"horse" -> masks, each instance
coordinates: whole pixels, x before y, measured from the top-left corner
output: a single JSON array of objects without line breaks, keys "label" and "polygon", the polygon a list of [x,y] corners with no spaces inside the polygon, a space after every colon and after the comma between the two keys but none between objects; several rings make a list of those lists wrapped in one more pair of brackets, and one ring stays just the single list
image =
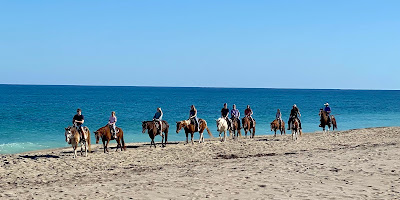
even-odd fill
[{"label": "horse", "polygon": [[[158,125],[158,122],[152,121],[143,121],[142,124],[142,133],[145,133],[146,129],[147,129],[149,136],[151,140],[150,149],[152,144],[153,145],[156,149],[156,143],[155,145],[154,139],[156,135],[161,135],[162,139],[162,143],[161,141],[162,147],[166,147],[168,135],[169,125],[165,120],[162,120],[162,130],[160,133],[157,123]],[[164,139],[164,133],[165,135],[165,142]]]},{"label": "horse", "polygon": [[326,132],[325,127],[326,126],[328,126],[328,132],[327,130],[328,134],[331,126],[331,122],[329,120],[329,116],[327,112],[323,110],[320,110],[320,114],[319,112],[320,117],[321,127],[323,128],[323,132]]},{"label": "horse", "polygon": [[[109,125],[105,125],[105,126],[100,128],[96,131],[93,133],[95,133],[96,143],[97,144],[99,143],[99,139],[101,138],[103,143],[103,149],[104,153],[109,152],[108,149],[108,145],[110,141],[115,139],[117,143],[116,152],[120,146],[121,151],[126,150],[125,142],[124,141],[123,132],[121,128],[117,127],[116,128],[116,134],[117,138],[112,137],[111,131]],[[121,144],[122,142],[122,146]]]},{"label": "horse", "polygon": [[204,144],[204,138],[203,133],[205,129],[206,129],[210,137],[213,137],[212,134],[209,129],[205,120],[201,119],[199,119],[199,131],[197,131],[194,124],[190,123],[190,120],[185,120],[176,122],[177,126],[176,133],[180,133],[179,132],[182,128],[185,130],[186,138],[186,144],[188,144],[188,135],[190,132],[191,136],[191,143],[194,144],[193,137],[195,132],[199,132],[200,136],[199,141],[199,143],[203,142]]},{"label": "horse", "polygon": [[247,137],[247,132],[249,132],[250,138],[254,138],[255,134],[255,127],[256,123],[254,119],[252,120],[248,117],[243,117],[242,120],[242,125],[245,132],[245,137]]},{"label": "horse", "polygon": [[292,132],[292,140],[297,140],[298,138],[299,133],[301,137],[302,132],[301,134],[301,132],[299,124],[299,120],[296,118],[294,118],[291,124],[291,127],[290,128]]},{"label": "horse", "polygon": [[[225,118],[220,118],[216,120],[217,126],[217,130],[219,133],[219,137],[222,142],[225,142],[227,137],[227,134],[228,126],[227,122]],[[224,133],[224,137],[222,141],[221,135],[222,131]]]},{"label": "horse", "polygon": [[283,120],[282,119],[280,125],[278,119],[275,119],[272,123],[271,121],[270,128],[271,126],[271,131],[274,131],[274,137],[276,137],[276,132],[278,129],[281,133],[281,136],[283,132],[286,136],[285,125],[285,124]]},{"label": "horse", "polygon": [[232,119],[231,129],[229,129],[230,134],[232,132],[234,133],[229,135],[232,135],[232,139],[236,139],[235,138],[239,139],[239,135],[241,138],[240,121],[238,118],[232,118],[231,121]]},{"label": "horse", "polygon": [[83,134],[83,140],[82,140],[78,131],[74,126],[70,126],[66,128],[65,129],[65,139],[67,143],[72,145],[74,151],[74,155],[73,158],[76,158],[77,156],[77,149],[79,144],[81,144],[81,155],[83,155],[83,147],[85,147],[85,157],[87,157],[88,149],[91,151],[90,134],[90,132],[88,128],[86,127],[83,128],[84,130],[82,134]]},{"label": "horse", "polygon": [[331,115],[331,118],[333,130],[335,130],[336,129],[337,131],[337,124],[336,120],[334,116],[335,115]]}]

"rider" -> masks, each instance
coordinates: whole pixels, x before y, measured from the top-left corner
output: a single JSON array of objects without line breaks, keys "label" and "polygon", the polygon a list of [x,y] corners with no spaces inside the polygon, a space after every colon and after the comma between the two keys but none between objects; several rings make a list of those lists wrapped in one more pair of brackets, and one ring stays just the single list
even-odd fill
[{"label": "rider", "polygon": [[84,122],[84,117],[81,113],[81,109],[79,107],[77,110],[77,113],[73,118],[72,122],[76,128],[77,128],[81,138],[82,140],[83,132],[84,132],[83,129],[82,125]]},{"label": "rider", "polygon": [[153,118],[153,122],[154,121],[159,123],[159,129],[158,129],[161,133],[162,127],[162,121],[163,113],[160,107],[159,108],[158,106],[157,111],[154,116]]},{"label": "rider", "polygon": [[279,123],[279,127],[281,127],[282,119],[282,115],[280,109],[277,109],[276,118],[276,119]]},{"label": "rider", "polygon": [[197,110],[194,105],[191,105],[190,115],[189,116],[189,120],[190,120],[194,119],[195,125],[195,130],[198,131],[199,131],[199,123],[197,115]]},{"label": "rider", "polygon": [[254,123],[254,121],[252,117],[253,112],[249,105],[247,105],[247,108],[245,110],[245,116],[248,117],[251,121],[252,122]]},{"label": "rider", "polygon": [[240,119],[240,113],[238,109],[236,109],[236,105],[234,103],[233,105],[233,109],[231,111],[231,120],[236,120],[238,123],[239,128],[238,126],[239,130],[240,128],[240,122],[239,117]]},{"label": "rider", "polygon": [[228,116],[229,114],[229,109],[227,107],[227,103],[224,103],[224,106],[221,110],[221,117],[225,119],[226,120],[228,125],[228,129],[231,129],[231,121]]},{"label": "rider", "polygon": [[109,118],[108,124],[110,128],[111,131],[112,129],[112,137],[116,139],[117,138],[116,133],[116,127],[117,117],[115,115],[115,111],[113,111],[112,110],[111,115]]},{"label": "rider", "polygon": [[300,118],[298,118],[302,116],[301,115],[299,109],[298,109],[296,104],[294,104],[292,109],[291,110],[291,111],[288,123],[288,130],[290,130],[290,123],[291,123],[293,119],[297,119],[299,121],[299,125],[300,129],[302,129],[301,124]]},{"label": "rider", "polygon": [[328,102],[323,105],[325,106],[324,110],[328,115],[328,123],[332,122],[331,121],[331,117],[330,115],[331,111],[331,108],[329,107],[329,103]]}]

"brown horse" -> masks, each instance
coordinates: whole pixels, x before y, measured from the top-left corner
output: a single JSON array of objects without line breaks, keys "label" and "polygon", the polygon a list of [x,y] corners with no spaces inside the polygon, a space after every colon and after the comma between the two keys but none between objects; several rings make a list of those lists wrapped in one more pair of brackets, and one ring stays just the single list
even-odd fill
[{"label": "brown horse", "polygon": [[282,119],[280,124],[278,120],[279,119],[275,119],[272,123],[271,121],[271,131],[274,131],[274,137],[276,137],[276,132],[278,129],[281,133],[282,136],[282,133],[286,134],[285,128],[285,124],[283,120]]},{"label": "brown horse", "polygon": [[182,128],[185,130],[186,138],[186,144],[188,144],[188,135],[190,132],[191,136],[191,140],[192,144],[194,144],[193,137],[195,132],[199,132],[200,136],[199,143],[203,142],[204,144],[204,138],[203,133],[206,129],[210,137],[213,137],[212,134],[209,129],[205,120],[201,119],[199,119],[199,131],[195,130],[195,125],[191,123],[190,124],[190,120],[185,120],[177,122],[176,121],[177,126],[176,133],[180,133],[179,132]]},{"label": "brown horse", "polygon": [[336,120],[334,116],[335,115],[331,115],[331,118],[333,130],[335,130],[336,129],[337,131],[337,125]]},{"label": "brown horse", "polygon": [[320,114],[319,112],[320,117],[321,127],[323,128],[323,132],[326,132],[325,127],[326,126],[328,126],[328,132],[327,130],[328,134],[331,126],[331,123],[329,119],[329,116],[327,112],[323,110],[320,110]]},{"label": "brown horse", "polygon": [[[239,139],[239,135],[240,137],[242,136],[241,133],[240,120],[237,118],[231,118],[232,123],[231,125],[231,129],[229,129],[229,134],[232,135],[232,139],[236,139],[235,138]],[[233,135],[232,133],[233,131]]]},{"label": "brown horse", "polygon": [[[142,124],[142,133],[145,133],[146,129],[147,129],[151,141],[150,148],[153,144],[156,149],[156,143],[155,145],[154,139],[156,135],[161,135],[162,139],[162,143],[161,141],[162,147],[165,147],[167,143],[168,133],[169,128],[169,124],[164,120],[162,120],[162,129],[161,134],[158,127],[157,126],[158,122],[152,121],[143,121]],[[164,139],[164,133],[165,135],[165,142]]]},{"label": "brown horse", "polygon": [[[117,142],[117,146],[116,151],[118,151],[119,146],[121,149],[121,151],[126,150],[125,142],[124,141],[123,132],[121,128],[117,127],[116,128],[117,134],[116,132],[117,139],[116,139],[113,137],[112,136],[109,125],[106,125],[106,126],[99,128],[96,132],[95,130],[96,144],[100,143],[99,142],[100,137],[101,138],[103,143],[103,147],[104,153],[109,152],[108,149],[108,145],[110,141],[115,139]],[[122,141],[122,146],[121,144]]]},{"label": "brown horse", "polygon": [[301,131],[298,119],[296,118],[294,118],[291,124],[292,138],[292,140],[296,140],[298,139],[298,135],[300,135],[300,137],[302,133],[301,132]]},{"label": "brown horse", "polygon": [[70,127],[65,128],[65,133],[66,141],[67,143],[72,145],[74,153],[74,156],[72,157],[76,158],[77,154],[77,149],[79,144],[81,144],[81,155],[83,155],[83,147],[85,147],[85,157],[87,157],[88,150],[91,151],[90,134],[90,132],[88,128],[87,127],[83,127],[84,132],[83,133],[83,137],[84,139],[81,138],[79,133],[77,129],[73,126],[68,126]]},{"label": "brown horse", "polygon": [[253,120],[249,119],[249,117],[245,117],[243,118],[242,119],[242,125],[245,132],[245,137],[247,137],[247,132],[249,132],[250,138],[254,138],[255,134],[255,128],[256,122],[253,118]]}]

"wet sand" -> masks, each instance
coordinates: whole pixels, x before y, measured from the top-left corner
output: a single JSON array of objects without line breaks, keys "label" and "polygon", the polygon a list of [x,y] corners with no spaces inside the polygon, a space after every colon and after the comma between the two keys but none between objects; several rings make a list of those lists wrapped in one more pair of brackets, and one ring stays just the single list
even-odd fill
[{"label": "wet sand", "polygon": [[[186,145],[182,142],[170,144],[165,148],[150,148],[148,143],[137,143],[127,144],[127,151],[121,152],[110,148],[110,153],[104,154],[101,145],[92,145],[93,152],[87,157],[80,156],[73,158],[72,148],[55,149],[11,155],[2,155],[0,167],[0,199],[167,199],[202,199],[206,198],[221,199],[400,199],[400,127],[385,127],[325,133],[316,133],[304,134],[298,141],[291,141],[291,135],[261,136],[251,139],[228,140],[224,144],[216,138],[207,141],[203,144]],[[117,143],[111,142],[110,146],[115,147]]]}]

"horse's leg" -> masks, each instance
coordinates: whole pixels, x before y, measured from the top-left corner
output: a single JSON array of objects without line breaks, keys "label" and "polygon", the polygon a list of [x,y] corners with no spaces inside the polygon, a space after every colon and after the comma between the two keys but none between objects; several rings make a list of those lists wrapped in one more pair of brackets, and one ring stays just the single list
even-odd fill
[{"label": "horse's leg", "polygon": [[81,148],[81,157],[83,154],[83,149],[84,143],[82,142],[80,142]]},{"label": "horse's leg", "polygon": [[85,157],[89,156],[88,155],[88,153],[87,146],[88,148],[88,143],[89,142],[85,141]]},{"label": "horse's leg", "polygon": [[105,140],[102,139],[103,145],[103,149],[104,153],[106,153],[106,149]]},{"label": "horse's leg", "polygon": [[161,134],[162,138],[162,147],[166,146],[164,144],[164,134]]},{"label": "horse's leg", "polygon": [[108,139],[105,147],[105,148],[107,152],[109,152],[108,149],[109,140]]},{"label": "horse's leg", "polygon": [[74,154],[73,158],[76,158],[77,156],[77,145],[75,146],[74,144],[73,147]]},{"label": "horse's leg", "polygon": [[194,137],[194,133],[191,133],[191,143],[194,144],[193,137]]},{"label": "horse's leg", "polygon": [[[118,151],[118,149],[121,145],[120,146],[120,141],[118,137],[117,136],[116,142],[117,140],[117,144],[116,151]],[[122,152],[122,147],[121,150]]]},{"label": "horse's leg", "polygon": [[156,145],[154,139],[152,141],[155,148],[156,148]]},{"label": "horse's leg", "polygon": [[186,133],[186,144],[188,144],[188,133]]},{"label": "horse's leg", "polygon": [[224,135],[223,142],[225,142],[227,137],[227,133],[228,132],[224,131]]}]

